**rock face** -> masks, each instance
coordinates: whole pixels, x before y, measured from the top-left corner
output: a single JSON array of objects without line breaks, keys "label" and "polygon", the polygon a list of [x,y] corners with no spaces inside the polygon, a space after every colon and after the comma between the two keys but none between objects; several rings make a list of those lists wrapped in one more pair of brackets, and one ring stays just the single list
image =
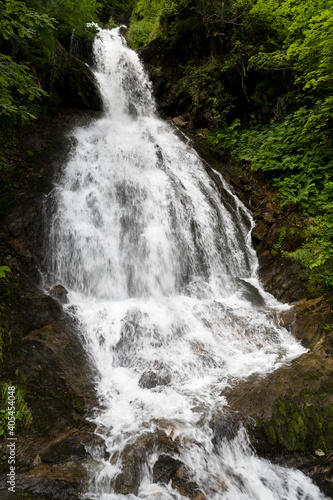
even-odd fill
[{"label": "rock face", "polygon": [[[16,457],[16,494],[7,491],[6,478],[8,471],[8,460],[0,460],[0,498],[21,498],[21,492],[33,499],[77,499],[87,487],[88,480],[84,461],[88,459],[86,447],[95,444],[94,427],[86,419],[85,415],[96,403],[92,379],[94,375],[81,345],[76,325],[64,313],[59,299],[66,291],[61,287],[56,287],[54,298],[37,287],[39,268],[43,261],[42,197],[51,187],[52,174],[56,175],[70,144],[64,133],[68,127],[88,119],[85,115],[62,114],[51,122],[45,121],[30,128],[28,132],[22,131],[20,145],[16,151],[6,153],[22,162],[22,169],[16,178],[17,192],[15,203],[2,215],[0,237],[0,264],[10,266],[11,272],[0,280],[0,366],[1,388],[5,389],[6,385],[14,386],[23,398],[26,405],[22,412],[30,412],[33,421],[30,425],[24,418],[17,418],[15,433],[17,438]],[[5,422],[1,421],[0,451],[3,458],[8,455],[7,441],[3,438],[8,432]],[[5,393],[0,409],[7,406]],[[30,153],[27,162],[25,153],[27,149]]]},{"label": "rock face", "polygon": [[54,69],[51,76],[50,89],[53,96],[58,96],[62,103],[72,109],[79,108],[100,111],[103,106],[101,95],[94,76],[87,64],[67,52],[58,41],[53,56]]}]

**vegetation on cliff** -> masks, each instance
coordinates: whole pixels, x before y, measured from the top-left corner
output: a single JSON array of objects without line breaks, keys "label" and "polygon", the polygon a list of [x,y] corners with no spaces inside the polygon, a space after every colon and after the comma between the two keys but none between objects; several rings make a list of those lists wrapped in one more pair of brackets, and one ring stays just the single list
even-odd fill
[{"label": "vegetation on cliff", "polygon": [[85,24],[96,17],[97,2],[90,1],[80,2],[73,0],[64,3],[31,1],[21,2],[14,0],[0,1],[0,34],[0,69],[0,123],[2,127],[29,121],[39,114],[38,106],[49,90],[51,75],[55,69],[53,60],[57,41],[67,42],[74,28],[80,33],[85,30]]},{"label": "vegetation on cliff", "polygon": [[[0,0],[0,132],[11,126],[24,124],[62,104],[68,105],[62,94],[62,86],[70,84],[65,79],[63,74],[67,65],[75,64],[63,55],[65,50],[69,51],[74,38],[86,44],[86,52],[84,56],[89,60],[89,52],[88,43],[92,41],[95,34],[95,27],[88,24],[101,19],[105,22],[112,12],[122,12],[126,9],[130,9],[131,1],[127,3],[91,0],[69,0],[65,2],[32,0]],[[78,68],[74,66],[73,70],[74,74]]]},{"label": "vegetation on cliff", "polygon": [[35,164],[31,147],[22,154],[20,144],[23,133],[29,133],[28,128],[22,129],[43,116],[53,117],[61,110],[78,108],[99,111],[102,107],[102,101],[93,75],[86,63],[91,63],[92,42],[96,31],[93,25],[89,24],[93,21],[107,22],[112,14],[117,21],[127,15],[131,8],[131,1],[105,0],[69,0],[65,2],[30,0],[0,0],[0,214],[15,200],[19,185],[26,173],[27,162],[32,168]]},{"label": "vegetation on cliff", "polygon": [[[200,128],[210,143],[229,151],[240,161],[251,164],[252,170],[263,171],[278,190],[278,200],[281,205],[292,204],[297,212],[307,216],[301,232],[304,245],[289,255],[311,269],[314,278],[333,288],[333,252],[332,248],[333,228],[332,172],[333,64],[332,36],[333,32],[333,1],[324,4],[318,0],[230,0],[226,2],[205,0],[138,0],[133,12],[131,25],[127,38],[134,47],[140,47],[157,38],[160,40],[160,52],[167,52],[170,57],[160,56],[170,64],[177,64],[179,68],[165,85],[174,87],[174,94],[186,104],[180,111],[193,127]],[[165,69],[162,63],[157,73]]]}]

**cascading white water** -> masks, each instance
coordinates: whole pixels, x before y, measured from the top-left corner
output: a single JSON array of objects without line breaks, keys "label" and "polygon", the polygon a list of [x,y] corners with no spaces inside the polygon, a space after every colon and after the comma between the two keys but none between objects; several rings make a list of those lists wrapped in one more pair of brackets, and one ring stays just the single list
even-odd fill
[{"label": "cascading white water", "polygon": [[56,211],[51,224],[50,275],[70,290],[68,310],[77,318],[85,346],[98,372],[96,383],[100,404],[94,418],[100,435],[104,438],[110,458],[97,457],[88,498],[102,500],[125,498],[118,491],[128,493],[127,498],[172,499],[185,498],[170,484],[163,484],[154,478],[154,466],[161,452],[156,445],[147,448],[143,456],[137,486],[130,492],[115,487],[128,452],[149,436],[172,436],[176,447],[167,452],[182,462],[190,479],[207,499],[298,499],[317,500],[325,498],[302,473],[275,466],[254,456],[243,428],[232,440],[214,442],[211,421],[223,413],[227,403],[222,393],[226,387],[252,374],[265,374],[299,356],[304,350],[287,331],[276,324],[272,311],[283,307],[261,288],[256,279],[257,259],[250,243],[251,217],[243,205],[234,197],[234,210],[225,203],[194,150],[178,136],[176,131],[157,117],[149,83],[137,55],[129,49],[116,29],[111,31],[101,30],[94,44],[98,79],[105,102],[105,117],[73,132],[76,142],[60,183],[55,189]]}]

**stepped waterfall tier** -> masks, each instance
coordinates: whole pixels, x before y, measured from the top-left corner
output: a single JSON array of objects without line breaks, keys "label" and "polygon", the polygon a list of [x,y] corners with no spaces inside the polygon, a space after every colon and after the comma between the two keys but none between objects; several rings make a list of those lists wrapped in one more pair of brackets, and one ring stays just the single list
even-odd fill
[{"label": "stepped waterfall tier", "polygon": [[100,30],[94,44],[97,77],[104,100],[104,115],[89,125],[73,131],[73,148],[60,180],[47,200],[51,214],[48,258],[49,282],[61,282],[69,291],[69,302],[65,307],[79,325],[82,341],[96,372],[96,387],[99,403],[92,416],[98,434],[105,441],[105,451],[90,450],[93,458],[89,466],[91,479],[86,498],[100,500],[145,498],[150,499],[216,499],[239,500],[300,499],[317,500],[326,498],[302,472],[277,466],[255,455],[244,427],[216,431],[217,422],[228,422],[228,403],[223,394],[225,389],[250,376],[261,377],[301,355],[305,350],[276,320],[279,309],[286,308],[261,288],[256,277],[257,261],[250,237],[252,222],[250,214],[221,178],[228,200],[224,200],[201,160],[185,138],[157,115],[148,79],[136,53],[127,47],[116,28],[112,31]]}]

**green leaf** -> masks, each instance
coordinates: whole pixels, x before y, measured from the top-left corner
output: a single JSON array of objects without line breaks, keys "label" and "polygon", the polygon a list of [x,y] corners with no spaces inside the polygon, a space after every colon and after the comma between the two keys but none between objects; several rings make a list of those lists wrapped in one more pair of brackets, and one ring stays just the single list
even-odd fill
[{"label": "green leaf", "polygon": [[6,266],[0,266],[0,278],[4,278],[6,274],[6,272],[8,273],[12,272],[11,271],[10,267]]}]

